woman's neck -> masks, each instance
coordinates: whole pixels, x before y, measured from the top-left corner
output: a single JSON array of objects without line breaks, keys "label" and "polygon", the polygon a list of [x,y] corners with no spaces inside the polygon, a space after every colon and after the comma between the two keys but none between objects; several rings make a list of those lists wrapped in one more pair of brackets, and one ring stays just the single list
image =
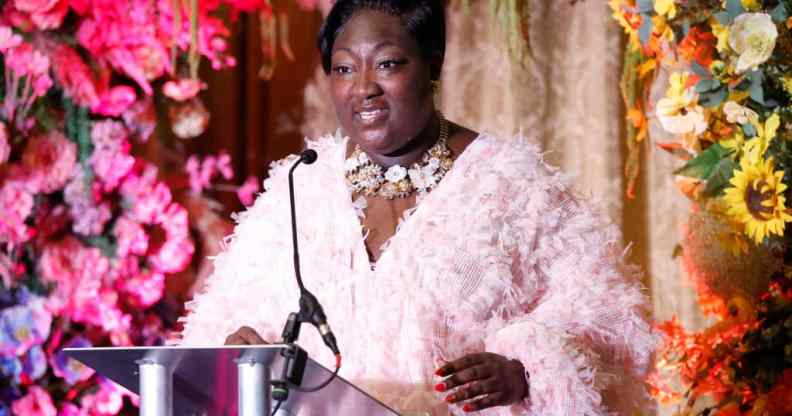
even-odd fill
[{"label": "woman's neck", "polygon": [[396,165],[407,167],[420,160],[424,152],[435,144],[439,138],[440,130],[439,120],[436,116],[432,116],[424,129],[415,137],[407,142],[407,144],[398,150],[388,154],[383,154],[367,153],[370,159],[386,169]]}]

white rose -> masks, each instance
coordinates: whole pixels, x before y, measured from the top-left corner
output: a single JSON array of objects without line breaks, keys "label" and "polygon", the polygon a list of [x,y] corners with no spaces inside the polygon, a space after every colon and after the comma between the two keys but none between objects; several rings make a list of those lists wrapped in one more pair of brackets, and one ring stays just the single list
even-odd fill
[{"label": "white rose", "polygon": [[385,178],[388,182],[395,183],[403,179],[407,176],[407,170],[403,167],[398,165],[394,165],[387,170],[385,174]]},{"label": "white rose", "polygon": [[765,13],[744,13],[736,18],[730,28],[729,37],[729,46],[739,54],[736,70],[739,74],[751,69],[755,69],[759,65],[767,61],[770,57],[774,49],[778,32],[776,27],[772,20],[771,16]]},{"label": "white rose", "polygon": [[758,120],[758,114],[749,108],[742,106],[733,101],[729,101],[724,104],[723,109],[729,123],[733,123],[746,124],[750,122]]}]

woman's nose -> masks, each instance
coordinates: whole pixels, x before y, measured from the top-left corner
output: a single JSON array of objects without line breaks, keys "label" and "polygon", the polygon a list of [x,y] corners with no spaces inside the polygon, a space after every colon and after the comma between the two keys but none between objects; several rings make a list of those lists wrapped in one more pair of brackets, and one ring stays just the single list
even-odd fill
[{"label": "woman's nose", "polygon": [[359,99],[368,99],[382,94],[382,90],[374,75],[373,71],[369,70],[365,70],[360,72],[356,80],[355,92]]}]

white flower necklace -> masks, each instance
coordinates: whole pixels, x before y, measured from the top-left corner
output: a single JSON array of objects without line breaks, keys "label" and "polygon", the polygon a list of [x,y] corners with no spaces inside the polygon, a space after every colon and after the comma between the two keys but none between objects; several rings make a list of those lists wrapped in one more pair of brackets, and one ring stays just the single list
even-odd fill
[{"label": "white flower necklace", "polygon": [[408,197],[415,190],[420,195],[427,193],[437,185],[453,165],[450,149],[447,145],[448,131],[448,123],[440,112],[437,112],[440,123],[440,134],[436,143],[424,153],[420,161],[412,164],[409,169],[396,164],[386,170],[381,166],[374,163],[357,145],[345,164],[346,177],[354,193],[361,193],[367,196],[379,196],[389,199]]}]

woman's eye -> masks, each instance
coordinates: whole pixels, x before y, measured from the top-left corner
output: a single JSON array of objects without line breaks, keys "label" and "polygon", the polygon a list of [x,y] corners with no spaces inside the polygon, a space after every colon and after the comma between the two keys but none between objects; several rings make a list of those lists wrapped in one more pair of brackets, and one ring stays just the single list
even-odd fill
[{"label": "woman's eye", "polygon": [[379,63],[378,67],[382,69],[392,69],[396,67],[402,63],[401,61],[393,60],[387,60]]},{"label": "woman's eye", "polygon": [[333,72],[339,74],[347,74],[351,72],[351,68],[347,66],[336,66],[332,68],[332,70]]}]

